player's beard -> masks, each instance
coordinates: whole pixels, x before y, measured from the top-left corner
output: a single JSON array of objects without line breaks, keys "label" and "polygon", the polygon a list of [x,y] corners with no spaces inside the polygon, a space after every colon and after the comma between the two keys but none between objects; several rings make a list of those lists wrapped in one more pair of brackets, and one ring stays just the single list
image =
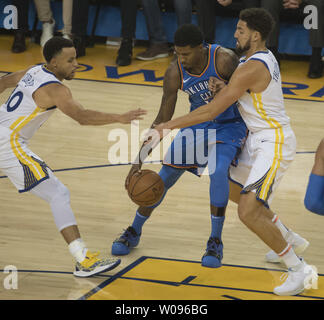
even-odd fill
[{"label": "player's beard", "polygon": [[243,47],[238,44],[238,41],[235,49],[236,54],[240,57],[246,53],[251,47],[251,36],[250,38],[247,42]]},{"label": "player's beard", "polygon": [[72,72],[68,75],[65,77],[63,78],[66,80],[72,80],[73,79],[75,75],[75,71]]}]

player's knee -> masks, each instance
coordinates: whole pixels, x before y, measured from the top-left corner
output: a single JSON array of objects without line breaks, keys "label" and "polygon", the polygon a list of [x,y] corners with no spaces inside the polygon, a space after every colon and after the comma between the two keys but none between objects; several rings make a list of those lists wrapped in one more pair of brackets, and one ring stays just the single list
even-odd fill
[{"label": "player's knee", "polygon": [[53,197],[52,200],[52,201],[56,201],[57,200],[61,202],[61,203],[65,203],[70,202],[70,193],[69,189],[62,183],[60,181],[57,185],[56,192]]},{"label": "player's knee", "polygon": [[240,207],[242,206],[238,206],[238,215],[240,220],[245,224],[247,224],[249,220],[249,214],[248,210],[245,210],[247,209]]},{"label": "player's knee", "polygon": [[184,170],[182,169],[176,168],[170,167],[172,166],[163,165],[159,173],[160,176],[164,183],[164,186],[166,190],[172,187],[182,174]]},{"label": "player's knee", "polygon": [[222,190],[225,186],[227,189],[229,188],[228,171],[229,170],[217,169],[214,171],[209,171],[210,182],[212,186],[213,186],[218,189]]},{"label": "player's knee", "polygon": [[214,171],[209,172],[210,176],[210,179],[212,183],[217,183],[215,184],[223,185],[227,183],[228,183],[228,168],[216,167]]},{"label": "player's knee", "polygon": [[238,215],[240,220],[246,225],[252,224],[256,217],[255,216],[256,212],[249,207],[246,202],[242,201],[240,201],[238,205]]}]

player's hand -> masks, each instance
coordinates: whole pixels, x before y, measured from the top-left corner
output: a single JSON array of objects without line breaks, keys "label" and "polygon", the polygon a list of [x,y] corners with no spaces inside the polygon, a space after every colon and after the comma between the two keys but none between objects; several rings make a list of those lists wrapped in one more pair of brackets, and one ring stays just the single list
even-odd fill
[{"label": "player's hand", "polygon": [[169,130],[166,123],[160,123],[153,128],[149,130],[145,137],[144,145],[148,146],[149,145],[152,149],[158,145],[158,144],[161,140],[162,139],[171,132],[170,128]]},{"label": "player's hand", "polygon": [[143,118],[142,116],[146,114],[147,112],[147,111],[140,108],[137,108],[139,109],[129,111],[129,112],[122,114],[119,118],[119,122],[125,124],[129,124],[131,121],[136,120],[142,120]]},{"label": "player's hand", "polygon": [[219,4],[223,6],[227,6],[231,4],[232,2],[232,0],[217,0]]},{"label": "player's hand", "polygon": [[133,164],[126,178],[125,183],[125,188],[127,191],[130,181],[131,178],[134,174],[142,172],[141,171],[141,166],[143,165],[139,164]]},{"label": "player's hand", "polygon": [[295,9],[299,8],[300,4],[301,4],[302,0],[283,0],[283,7],[286,9]]},{"label": "player's hand", "polygon": [[213,96],[214,97],[218,91],[219,92],[224,86],[225,88],[225,83],[221,80],[215,77],[211,77],[209,78],[208,87],[211,92]]}]

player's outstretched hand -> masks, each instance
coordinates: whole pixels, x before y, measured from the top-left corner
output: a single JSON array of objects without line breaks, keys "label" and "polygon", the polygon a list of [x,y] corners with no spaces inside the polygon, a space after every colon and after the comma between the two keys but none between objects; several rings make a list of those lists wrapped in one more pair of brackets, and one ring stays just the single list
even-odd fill
[{"label": "player's outstretched hand", "polygon": [[125,124],[127,124],[134,120],[142,120],[143,118],[142,116],[148,113],[147,112],[147,111],[140,108],[137,108],[139,109],[128,111],[130,112],[125,113],[121,115],[120,116],[119,122]]}]

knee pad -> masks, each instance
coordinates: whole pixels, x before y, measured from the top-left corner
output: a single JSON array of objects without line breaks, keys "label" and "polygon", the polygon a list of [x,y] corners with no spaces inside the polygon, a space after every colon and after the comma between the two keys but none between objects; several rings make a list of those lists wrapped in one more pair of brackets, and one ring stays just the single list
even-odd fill
[{"label": "knee pad", "polygon": [[221,167],[217,167],[216,171],[210,175],[210,186],[209,190],[210,194],[210,202],[213,206],[218,207],[226,207],[229,199],[229,188],[228,173],[228,169]]},{"label": "knee pad", "polygon": [[53,201],[59,201],[63,203],[70,203],[70,192],[68,188],[62,183],[58,180],[57,185],[56,191],[52,198],[51,197],[50,203]]},{"label": "knee pad", "polygon": [[56,225],[59,231],[69,226],[77,224],[72,210],[70,206],[70,193],[67,187],[57,178],[51,173],[49,179],[42,182],[31,190],[30,192],[49,203],[51,208]]}]

